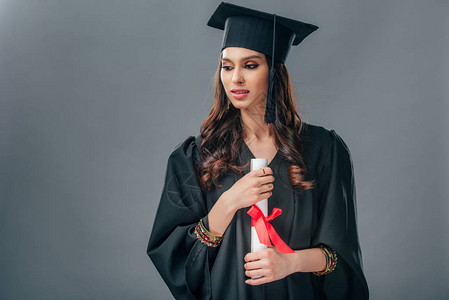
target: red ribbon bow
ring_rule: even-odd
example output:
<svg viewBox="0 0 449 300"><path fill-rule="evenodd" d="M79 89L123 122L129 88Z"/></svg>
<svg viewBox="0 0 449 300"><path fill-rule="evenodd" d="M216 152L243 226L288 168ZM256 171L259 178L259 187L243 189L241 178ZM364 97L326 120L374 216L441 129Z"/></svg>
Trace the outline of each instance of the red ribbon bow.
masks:
<svg viewBox="0 0 449 300"><path fill-rule="evenodd" d="M263 213L257 205L252 205L252 207L248 210L247 214L251 216L251 226L255 227L259 240L263 244L268 246L272 246L270 240L271 240L275 247L282 253L295 253L279 236L273 227L269 222L274 219L282 213L282 210L278 208L273 208L272 212L269 216L265 217Z"/></svg>

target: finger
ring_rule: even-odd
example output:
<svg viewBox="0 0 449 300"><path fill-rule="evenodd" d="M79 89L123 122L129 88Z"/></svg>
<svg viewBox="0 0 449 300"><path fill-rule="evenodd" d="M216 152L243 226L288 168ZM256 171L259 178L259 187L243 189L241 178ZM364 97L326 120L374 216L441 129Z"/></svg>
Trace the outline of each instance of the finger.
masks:
<svg viewBox="0 0 449 300"><path fill-rule="evenodd" d="M263 249L255 252L251 252L247 253L244 259L247 263L250 262L259 261L271 255L270 251L271 252L273 251L272 248L266 248L268 249Z"/></svg>
<svg viewBox="0 0 449 300"><path fill-rule="evenodd" d="M270 282L266 277L259 277L261 278L249 279L244 282L248 284L251 285L259 285Z"/></svg>
<svg viewBox="0 0 449 300"><path fill-rule="evenodd" d="M245 262L250 262L259 260L261 257L259 251L255 252L253 252L247 253L247 254L244 258Z"/></svg>
<svg viewBox="0 0 449 300"><path fill-rule="evenodd" d="M266 270L262 269L257 269L253 270L249 270L245 271L245 275L253 279L255 277L262 277L266 275Z"/></svg>
<svg viewBox="0 0 449 300"><path fill-rule="evenodd" d="M267 184L269 183L273 183L275 180L274 176L270 175L266 175L268 176L259 177L258 179L258 183L261 185Z"/></svg>
<svg viewBox="0 0 449 300"><path fill-rule="evenodd" d="M271 191L274 189L274 185L271 183L266 184L262 185L259 189L260 189L260 193L263 193Z"/></svg>
<svg viewBox="0 0 449 300"><path fill-rule="evenodd" d="M261 177L271 175L273 174L272 169L269 167L265 167L257 170L252 171L254 172L256 176Z"/></svg>
<svg viewBox="0 0 449 300"><path fill-rule="evenodd" d="M269 167L264 167L263 170L263 174L264 172L263 176L266 176L273 175L273 172L271 168Z"/></svg>
<svg viewBox="0 0 449 300"><path fill-rule="evenodd" d="M247 271L259 269L266 267L266 263L263 262L263 260L255 260L257 261L252 261L245 264L244 263L244 267Z"/></svg>
<svg viewBox="0 0 449 300"><path fill-rule="evenodd" d="M259 194L258 198L254 204L258 203L258 202L263 200L268 199L272 196L272 191L270 190L271 191L267 191Z"/></svg>

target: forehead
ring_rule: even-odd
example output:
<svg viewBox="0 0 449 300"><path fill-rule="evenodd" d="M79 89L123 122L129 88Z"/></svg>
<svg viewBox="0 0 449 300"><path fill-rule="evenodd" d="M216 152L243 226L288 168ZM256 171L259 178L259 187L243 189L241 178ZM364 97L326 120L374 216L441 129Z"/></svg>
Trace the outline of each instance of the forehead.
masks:
<svg viewBox="0 0 449 300"><path fill-rule="evenodd" d="M250 49L239 47L228 47L222 50L222 59L239 60L244 59L250 57L254 59L261 58L259 59L265 60L265 56L264 54Z"/></svg>

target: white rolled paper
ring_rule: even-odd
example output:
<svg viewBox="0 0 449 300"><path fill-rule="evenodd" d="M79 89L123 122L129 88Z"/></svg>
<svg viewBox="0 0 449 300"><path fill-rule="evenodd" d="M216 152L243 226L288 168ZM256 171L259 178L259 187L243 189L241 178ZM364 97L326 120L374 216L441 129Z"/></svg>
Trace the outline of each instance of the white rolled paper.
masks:
<svg viewBox="0 0 449 300"><path fill-rule="evenodd" d="M255 227L251 226L251 252L254 252L268 248L267 247L267 246L261 243L260 243ZM251 171L267 167L268 163L267 159L255 158L257 159L251 159ZM256 204L262 212L266 218L267 214L268 216L268 201L269 200L265 199L260 201Z"/></svg>

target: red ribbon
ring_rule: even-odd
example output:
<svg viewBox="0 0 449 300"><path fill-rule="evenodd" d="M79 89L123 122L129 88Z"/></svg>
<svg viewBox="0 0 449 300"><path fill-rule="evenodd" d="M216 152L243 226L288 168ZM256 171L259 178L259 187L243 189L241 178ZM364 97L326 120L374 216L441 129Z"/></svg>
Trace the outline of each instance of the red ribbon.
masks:
<svg viewBox="0 0 449 300"><path fill-rule="evenodd" d="M251 216L251 226L255 228L260 242L265 245L272 246L270 240L271 240L275 247L282 253L295 253L279 236L273 227L269 222L274 219L282 213L282 210L278 208L273 208L272 212L269 216L265 217L263 213L257 205L252 205L252 207L248 210L247 214Z"/></svg>

